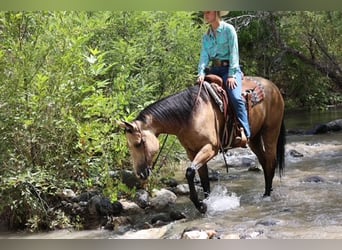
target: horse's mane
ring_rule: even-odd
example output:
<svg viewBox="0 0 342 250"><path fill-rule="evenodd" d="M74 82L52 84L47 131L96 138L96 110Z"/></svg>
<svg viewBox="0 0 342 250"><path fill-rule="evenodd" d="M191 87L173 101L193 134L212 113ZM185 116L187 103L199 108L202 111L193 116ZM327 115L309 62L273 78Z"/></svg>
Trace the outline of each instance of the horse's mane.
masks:
<svg viewBox="0 0 342 250"><path fill-rule="evenodd" d="M197 96L200 101L201 100L207 102L208 100L208 96L205 91L202 90L199 96L198 96L200 89L198 85L190 87L183 91L169 96L162 99L148 106L143 110L139 114L136 119L145 122L148 115L154 116L152 117L161 123L166 122L172 123L173 122L180 124L186 125L190 119L193 111L195 110Z"/></svg>

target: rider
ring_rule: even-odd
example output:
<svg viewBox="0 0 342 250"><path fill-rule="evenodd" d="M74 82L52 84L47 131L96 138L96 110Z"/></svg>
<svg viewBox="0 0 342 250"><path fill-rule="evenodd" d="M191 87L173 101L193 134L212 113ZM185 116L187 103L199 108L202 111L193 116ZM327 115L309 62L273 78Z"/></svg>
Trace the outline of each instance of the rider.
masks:
<svg viewBox="0 0 342 250"><path fill-rule="evenodd" d="M241 137L236 137L236 143L244 147L251 136L246 107L241 95L242 91L242 78L243 76L239 64L238 40L235 28L221 19L221 17L227 15L229 11L204 11L204 18L207 23L210 24L208 31L204 35L202 41L202 46L198 68L198 83L203 83L205 74L214 74L219 76L223 79L224 85L235 111L239 122L243 128L241 131ZM211 66L207 72L210 61L211 62Z"/></svg>

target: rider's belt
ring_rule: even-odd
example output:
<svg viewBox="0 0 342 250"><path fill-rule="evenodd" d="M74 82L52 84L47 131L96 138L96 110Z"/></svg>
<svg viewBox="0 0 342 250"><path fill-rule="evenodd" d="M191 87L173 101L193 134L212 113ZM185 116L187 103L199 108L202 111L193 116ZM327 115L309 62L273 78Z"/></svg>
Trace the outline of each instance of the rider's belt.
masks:
<svg viewBox="0 0 342 250"><path fill-rule="evenodd" d="M228 60L224 60L212 59L211 62L212 62L212 66L217 67L225 67L229 66L229 62Z"/></svg>

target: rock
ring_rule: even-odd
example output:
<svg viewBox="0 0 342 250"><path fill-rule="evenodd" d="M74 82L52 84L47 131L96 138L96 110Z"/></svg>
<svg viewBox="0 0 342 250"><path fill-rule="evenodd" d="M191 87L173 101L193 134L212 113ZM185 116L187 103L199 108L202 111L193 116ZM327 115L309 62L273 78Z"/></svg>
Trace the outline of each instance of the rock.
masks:
<svg viewBox="0 0 342 250"><path fill-rule="evenodd" d="M149 194L146 190L140 189L136 192L135 202L138 206L144 209L149 205Z"/></svg>
<svg viewBox="0 0 342 250"><path fill-rule="evenodd" d="M87 191L89 192L84 192L77 196L72 199L72 201L77 202L88 202L93 196L101 194L97 191Z"/></svg>
<svg viewBox="0 0 342 250"><path fill-rule="evenodd" d="M208 229L210 230L203 230L194 228L192 229L185 229L182 234L181 239L213 239L217 234L218 233L214 230Z"/></svg>
<svg viewBox="0 0 342 250"><path fill-rule="evenodd" d="M192 231L188 231L183 233L181 239L209 239L209 238L208 234L204 231L196 230Z"/></svg>
<svg viewBox="0 0 342 250"><path fill-rule="evenodd" d="M331 121L325 124L320 124L315 127L312 131L309 131L309 133L316 134L321 134L326 133L331 131L335 132L337 131L341 131L342 129L342 119L336 119L338 120Z"/></svg>
<svg viewBox="0 0 342 250"><path fill-rule="evenodd" d="M165 208L171 204L173 204L176 202L177 196L172 192L166 189L162 189L160 190L153 190L153 196L150 200L150 206L155 209L157 210L161 210Z"/></svg>
<svg viewBox="0 0 342 250"><path fill-rule="evenodd" d="M61 193L58 195L63 199L71 199L76 197L76 195L73 190L69 189L63 189Z"/></svg>
<svg viewBox="0 0 342 250"><path fill-rule="evenodd" d="M174 188L178 185L178 184L177 180L170 178L163 178L162 177L161 182L169 187Z"/></svg>
<svg viewBox="0 0 342 250"><path fill-rule="evenodd" d="M259 231L254 231L245 233L241 235L240 234L240 239L255 239L260 236L263 235L264 231L262 230L257 230Z"/></svg>
<svg viewBox="0 0 342 250"><path fill-rule="evenodd" d="M189 186L188 184L180 184L178 185L177 185L175 189L175 193L179 195L188 195L190 193Z"/></svg>
<svg viewBox="0 0 342 250"><path fill-rule="evenodd" d="M103 197L99 195L94 195L89 201L87 205L88 205L88 210L90 214L96 214L100 216L117 215L123 210L123 205L119 202L111 203L108 198Z"/></svg>
<svg viewBox="0 0 342 250"><path fill-rule="evenodd" d="M265 220L261 220L256 223L256 225L271 226L273 226L279 224L280 221L272 219L263 219Z"/></svg>
<svg viewBox="0 0 342 250"><path fill-rule="evenodd" d="M292 157L297 158L305 156L301 153L300 153L297 151L293 149L289 151L289 153Z"/></svg>
<svg viewBox="0 0 342 250"><path fill-rule="evenodd" d="M306 133L305 130L295 129L289 129L288 131L287 129L287 134L290 135L304 135Z"/></svg>
<svg viewBox="0 0 342 250"><path fill-rule="evenodd" d="M129 215L132 214L138 214L143 212L143 209L141 208L134 202L128 201L123 199L121 200L120 201L121 205L122 203L123 211L124 213Z"/></svg>
<svg viewBox="0 0 342 250"><path fill-rule="evenodd" d="M242 165L242 167L251 168L251 167L255 167L256 165L256 161L253 159L247 157L243 157L241 161Z"/></svg>
<svg viewBox="0 0 342 250"><path fill-rule="evenodd" d="M209 180L212 181L217 181L219 180L219 176L220 176L219 172L215 170L209 169L209 174L208 172L209 176Z"/></svg>
<svg viewBox="0 0 342 250"><path fill-rule="evenodd" d="M125 233L122 235L115 235L114 238L119 239L161 239L165 235L168 230L170 226L169 225L165 225L165 226L157 228L143 229L144 230L134 231L129 231Z"/></svg>
<svg viewBox="0 0 342 250"><path fill-rule="evenodd" d="M151 224L155 224L159 221L166 222L170 222L170 218L168 214L166 213L161 213L159 214L158 214L154 216L153 217L151 220Z"/></svg>
<svg viewBox="0 0 342 250"><path fill-rule="evenodd" d="M185 214L179 211L175 211L174 210L170 211L170 215L169 213L170 218L172 221L179 220L186 218L186 216L184 215Z"/></svg>
<svg viewBox="0 0 342 250"><path fill-rule="evenodd" d="M306 178L302 181L304 182L309 183L324 183L325 181L322 177L316 176L311 176Z"/></svg>
<svg viewBox="0 0 342 250"><path fill-rule="evenodd" d="M262 170L260 167L256 166L252 166L248 168L248 171L253 172L261 172Z"/></svg>
<svg viewBox="0 0 342 250"><path fill-rule="evenodd" d="M120 216L118 217L112 217L109 219L104 227L104 229L116 231L114 232L118 233L123 233L127 231L131 227L132 223L132 221L130 217L126 216Z"/></svg>
<svg viewBox="0 0 342 250"><path fill-rule="evenodd" d="M240 236L237 234L227 234L229 235L224 235L219 238L221 239L240 239Z"/></svg>

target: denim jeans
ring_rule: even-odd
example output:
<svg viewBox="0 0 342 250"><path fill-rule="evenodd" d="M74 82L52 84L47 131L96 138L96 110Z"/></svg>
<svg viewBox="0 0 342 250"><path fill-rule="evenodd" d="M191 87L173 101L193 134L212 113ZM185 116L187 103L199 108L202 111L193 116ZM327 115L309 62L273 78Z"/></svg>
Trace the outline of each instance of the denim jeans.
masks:
<svg viewBox="0 0 342 250"><path fill-rule="evenodd" d="M242 73L240 69L236 76L236 80L237 84L236 88L232 89L228 88L226 83L228 76L228 67L211 67L207 74L214 74L220 76L223 80L225 89L226 89L229 98L232 104L236 114L239 122L244 129L247 138L250 138L251 135L247 112L244 100L242 98Z"/></svg>

